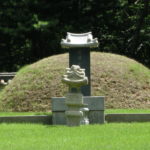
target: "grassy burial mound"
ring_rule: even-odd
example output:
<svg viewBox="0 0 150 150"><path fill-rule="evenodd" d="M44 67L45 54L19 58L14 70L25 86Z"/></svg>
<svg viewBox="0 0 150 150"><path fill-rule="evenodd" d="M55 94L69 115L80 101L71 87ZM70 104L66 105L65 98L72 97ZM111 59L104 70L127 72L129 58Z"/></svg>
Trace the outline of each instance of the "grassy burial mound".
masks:
<svg viewBox="0 0 150 150"><path fill-rule="evenodd" d="M91 73L92 91L92 95L97 96L106 96L106 100L105 104L106 108L150 108L150 70L142 65L133 60L123 56L106 53L92 52L91 55ZM0 106L1 111L49 111L51 106L50 102L50 98L58 96L64 96L68 89L67 89L66 85L62 84L61 79L62 76L65 72L65 68L68 67L68 54L62 54L60 55L52 56L41 60L33 64L27 66L23 68L18 72L16 76L12 81L0 94Z"/></svg>

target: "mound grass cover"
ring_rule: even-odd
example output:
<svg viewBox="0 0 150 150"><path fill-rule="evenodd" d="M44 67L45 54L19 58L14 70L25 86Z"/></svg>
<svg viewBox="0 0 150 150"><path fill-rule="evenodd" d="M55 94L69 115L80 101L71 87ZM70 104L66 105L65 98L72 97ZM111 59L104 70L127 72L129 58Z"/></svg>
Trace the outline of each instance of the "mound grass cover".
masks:
<svg viewBox="0 0 150 150"><path fill-rule="evenodd" d="M106 108L136 108L140 109L142 108L146 109L150 108L150 70L142 65L133 60L123 56L106 53L92 52L91 55L91 73L92 95L95 96L106 96L105 104ZM62 54L60 55L52 56L41 60L33 64L27 66L23 68L18 72L16 76L12 81L0 94L0 106L1 111L49 111L51 106L50 99L51 97L64 96L68 89L67 89L66 85L62 84L61 80L62 76L65 72L65 68L68 67L68 54Z"/></svg>

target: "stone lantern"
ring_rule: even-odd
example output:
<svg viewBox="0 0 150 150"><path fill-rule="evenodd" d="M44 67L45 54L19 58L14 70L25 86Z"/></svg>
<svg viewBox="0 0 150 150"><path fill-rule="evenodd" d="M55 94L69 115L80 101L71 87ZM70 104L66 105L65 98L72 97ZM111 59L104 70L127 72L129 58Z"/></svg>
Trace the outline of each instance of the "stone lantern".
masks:
<svg viewBox="0 0 150 150"><path fill-rule="evenodd" d="M65 112L66 117L67 121L67 125L70 126L76 126L84 124L89 124L88 116L88 112L89 110L86 106L83 101L83 96L81 92L80 87L85 85L88 84L88 79L85 75L85 69L81 69L80 66L76 65L72 65L71 68L67 68L66 70L66 74L63 76L62 81L64 83L68 85L69 86L69 90L68 94L67 94L65 99L65 103L67 107L67 109Z"/></svg>
<svg viewBox="0 0 150 150"><path fill-rule="evenodd" d="M85 73L87 76L89 80L88 85L84 86L83 86L81 90L84 96L90 96L91 94L91 89L90 72L90 49L98 47L99 43L98 44L98 39L96 38L93 39L92 33L90 32L78 34L67 32L67 34L66 39L62 39L61 43L61 47L64 48L68 48L69 50L69 67L71 67L73 65L79 65L80 67L85 69Z"/></svg>

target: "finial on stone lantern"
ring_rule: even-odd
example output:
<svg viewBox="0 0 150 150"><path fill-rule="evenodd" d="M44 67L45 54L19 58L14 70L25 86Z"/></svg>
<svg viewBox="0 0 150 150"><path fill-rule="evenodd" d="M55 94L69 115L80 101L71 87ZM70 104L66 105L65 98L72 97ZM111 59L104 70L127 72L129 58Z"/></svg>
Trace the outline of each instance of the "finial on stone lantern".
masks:
<svg viewBox="0 0 150 150"><path fill-rule="evenodd" d="M84 85L88 84L88 79L85 75L85 69L81 69L80 66L76 65L72 65L71 68L66 68L66 73L63 77L62 82L66 83L68 85L72 88L78 88Z"/></svg>

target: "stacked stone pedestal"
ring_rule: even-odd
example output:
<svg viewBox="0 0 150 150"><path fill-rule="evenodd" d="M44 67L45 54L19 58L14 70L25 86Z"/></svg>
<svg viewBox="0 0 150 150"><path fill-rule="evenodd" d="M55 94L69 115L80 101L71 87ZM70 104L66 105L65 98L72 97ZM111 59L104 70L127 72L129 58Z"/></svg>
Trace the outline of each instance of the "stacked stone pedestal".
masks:
<svg viewBox="0 0 150 150"><path fill-rule="evenodd" d="M86 108L86 106L83 102L83 95L80 93L68 93L66 96L65 103L67 107L67 109L65 113L66 117L67 125L70 126L77 126L83 124L89 124L88 117L87 119L88 108Z"/></svg>
<svg viewBox="0 0 150 150"><path fill-rule="evenodd" d="M105 122L104 107L104 103L105 97L103 96L84 96L83 99L83 103L88 105L85 105L87 106L83 108L84 110L82 111L86 113L86 107L89 110L87 116L84 118L87 118L88 116L89 124L103 124ZM68 111L68 107L66 105L65 101L66 97L53 97L51 98L52 106L52 116L53 124L56 125L65 125L67 124L65 112Z"/></svg>

